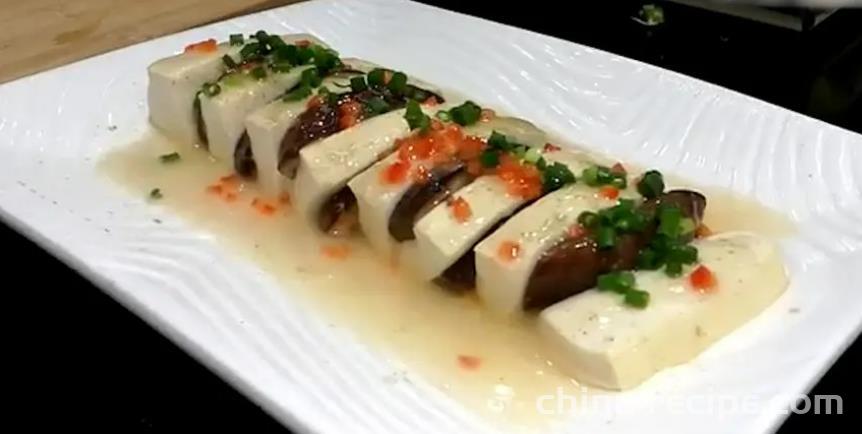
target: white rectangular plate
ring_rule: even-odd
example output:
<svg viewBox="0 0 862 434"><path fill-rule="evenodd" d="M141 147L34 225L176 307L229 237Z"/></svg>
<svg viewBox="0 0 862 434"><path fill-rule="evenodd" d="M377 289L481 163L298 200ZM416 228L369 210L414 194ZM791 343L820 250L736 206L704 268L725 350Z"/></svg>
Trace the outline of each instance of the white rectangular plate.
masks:
<svg viewBox="0 0 862 434"><path fill-rule="evenodd" d="M0 216L70 265L177 342L289 426L301 432L329 433L352 432L486 432L494 429L418 378L395 384L380 380L397 368L394 363L358 342L347 329L331 328L313 312L303 311L297 301L251 264L233 258L199 230L120 190L96 171L97 161L107 152L147 132L146 66L192 41L261 29L274 33L310 32L347 54L411 72L522 117L589 148L680 175L699 184L724 187L753 198L793 219L798 233L780 243L792 281L789 291L762 315L699 357L694 363L669 370L636 390L615 395L613 412L585 412L554 425L559 432L713 432L758 433L774 430L784 417L775 411L708 412L653 404L663 396L780 398L781 404L810 387L860 331L862 315L862 136L706 83L580 45L417 4L394 0L346 1L323 0L268 11L150 41L0 86Z"/></svg>

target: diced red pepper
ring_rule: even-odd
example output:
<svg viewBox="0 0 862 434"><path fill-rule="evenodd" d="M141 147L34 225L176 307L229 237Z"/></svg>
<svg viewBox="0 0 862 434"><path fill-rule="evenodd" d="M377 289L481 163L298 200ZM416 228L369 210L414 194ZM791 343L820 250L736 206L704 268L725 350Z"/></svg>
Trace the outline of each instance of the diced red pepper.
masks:
<svg viewBox="0 0 862 434"><path fill-rule="evenodd" d="M213 52L217 50L217 41L214 39L209 39L207 40L187 45L183 51L187 53L191 52L196 53L209 53Z"/></svg>
<svg viewBox="0 0 862 434"><path fill-rule="evenodd" d="M459 196L460 197L455 198L448 203L452 211L453 216L457 222L462 223L467 222L472 215L472 211L468 202L464 198Z"/></svg>
<svg viewBox="0 0 862 434"><path fill-rule="evenodd" d="M362 111L362 105L356 101L349 101L339 105L339 128L343 130L351 127L355 125L359 122Z"/></svg>
<svg viewBox="0 0 862 434"><path fill-rule="evenodd" d="M411 164L406 161L398 160L386 167L381 173L381 182L385 184L397 184L406 180Z"/></svg>
<svg viewBox="0 0 862 434"><path fill-rule="evenodd" d="M702 223L696 228L695 233L695 237L698 238L704 238L709 236L713 234L712 230L706 225Z"/></svg>
<svg viewBox="0 0 862 434"><path fill-rule="evenodd" d="M306 106L309 109L317 108L323 104L323 99L318 95L316 95L309 99Z"/></svg>
<svg viewBox="0 0 862 434"><path fill-rule="evenodd" d="M516 259L520 254L520 244L514 241L503 241L498 248L498 255L502 260L507 262Z"/></svg>
<svg viewBox="0 0 862 434"><path fill-rule="evenodd" d="M714 274L710 269L703 265L699 265L689 276L690 283L695 290L702 293L707 293L715 291L717 287L717 280Z"/></svg>
<svg viewBox="0 0 862 434"><path fill-rule="evenodd" d="M465 370L474 371L480 368L482 360L479 357L467 355L458 355L457 359L460 367Z"/></svg>
<svg viewBox="0 0 862 434"><path fill-rule="evenodd" d="M567 233L568 237L573 238L578 238L586 234L586 230L582 225L578 224L574 224L568 228Z"/></svg>
<svg viewBox="0 0 862 434"><path fill-rule="evenodd" d="M346 258L350 255L351 250L349 245L345 244L329 244L321 246L321 254L326 257L331 259L342 260Z"/></svg>
<svg viewBox="0 0 862 434"><path fill-rule="evenodd" d="M613 200L618 198L620 192L618 188L611 186L608 185L600 187L599 192L599 196L608 199Z"/></svg>

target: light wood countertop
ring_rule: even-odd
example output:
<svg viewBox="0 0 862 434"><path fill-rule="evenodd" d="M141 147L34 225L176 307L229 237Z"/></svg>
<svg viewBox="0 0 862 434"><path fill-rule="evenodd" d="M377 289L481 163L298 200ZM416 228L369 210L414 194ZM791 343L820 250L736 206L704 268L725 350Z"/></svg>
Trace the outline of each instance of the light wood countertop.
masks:
<svg viewBox="0 0 862 434"><path fill-rule="evenodd" d="M296 2L299 0L24 0L0 0L0 83L156 37L235 16Z"/></svg>

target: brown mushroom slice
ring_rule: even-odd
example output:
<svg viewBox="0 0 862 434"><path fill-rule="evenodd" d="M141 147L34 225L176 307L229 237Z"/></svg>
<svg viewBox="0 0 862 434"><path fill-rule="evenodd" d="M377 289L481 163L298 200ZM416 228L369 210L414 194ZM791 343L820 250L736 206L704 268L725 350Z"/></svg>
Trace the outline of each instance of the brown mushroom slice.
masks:
<svg viewBox="0 0 862 434"><path fill-rule="evenodd" d="M251 152L255 162L257 182L263 193L269 196L276 197L282 193L291 190L292 180L279 171L279 164L281 144L289 128L297 123L300 116L307 111L310 100L316 96L313 92L304 97L297 99L292 98L288 99L280 98L252 112L245 120L246 131L250 138ZM370 68L377 66L360 60L344 58L344 68L323 79L320 87L326 87L333 95L350 91L350 79L359 74L365 74L360 70ZM295 174L295 164L284 171Z"/></svg>
<svg viewBox="0 0 862 434"><path fill-rule="evenodd" d="M236 147L234 153L234 170L242 177L255 180L257 172L256 163L252 151L250 139L248 134L246 131L241 137L239 142Z"/></svg>
<svg viewBox="0 0 862 434"><path fill-rule="evenodd" d="M596 195L596 189L577 182L564 187L545 196L512 217L507 222L475 247L476 285L478 293L484 304L494 311L507 314L521 312L525 292L532 272L544 253L568 237L570 230L577 222L577 217L584 211L594 211L614 205L617 202ZM631 189L620 192L622 197L633 198L638 195ZM512 258L504 246L517 245L517 254Z"/></svg>
<svg viewBox="0 0 862 434"><path fill-rule="evenodd" d="M317 219L319 229L323 232L333 236L349 236L358 228L358 209L356 203L356 198L351 190L345 186L326 200L321 207Z"/></svg>
<svg viewBox="0 0 862 434"><path fill-rule="evenodd" d="M464 163L454 161L433 168L428 173L427 179L415 181L401 197L390 216L388 226L390 235L398 242L415 239L413 228L416 221L423 216L435 206L443 202L455 191L472 181L475 178L464 170Z"/></svg>
<svg viewBox="0 0 862 434"><path fill-rule="evenodd" d="M598 276L610 271L621 270L630 270L635 267L639 251L649 243L655 232L653 227L644 232L637 234L626 234L618 237L616 245L613 249L599 250L594 241L585 235L562 240L542 255L532 272L523 297L523 309L541 309L595 286ZM664 194L658 198L646 201L640 207L644 212L654 212L658 204L671 204L677 206L685 217L692 218L696 223L702 220L707 200L702 194L688 190L675 190Z"/></svg>

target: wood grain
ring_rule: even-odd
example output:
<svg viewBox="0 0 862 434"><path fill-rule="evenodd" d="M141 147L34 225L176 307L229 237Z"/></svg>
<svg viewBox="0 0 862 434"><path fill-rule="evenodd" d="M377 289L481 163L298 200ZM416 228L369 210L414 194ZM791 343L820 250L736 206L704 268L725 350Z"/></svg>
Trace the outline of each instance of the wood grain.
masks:
<svg viewBox="0 0 862 434"><path fill-rule="evenodd" d="M0 0L0 83L156 37L231 17L296 2L300 0Z"/></svg>

